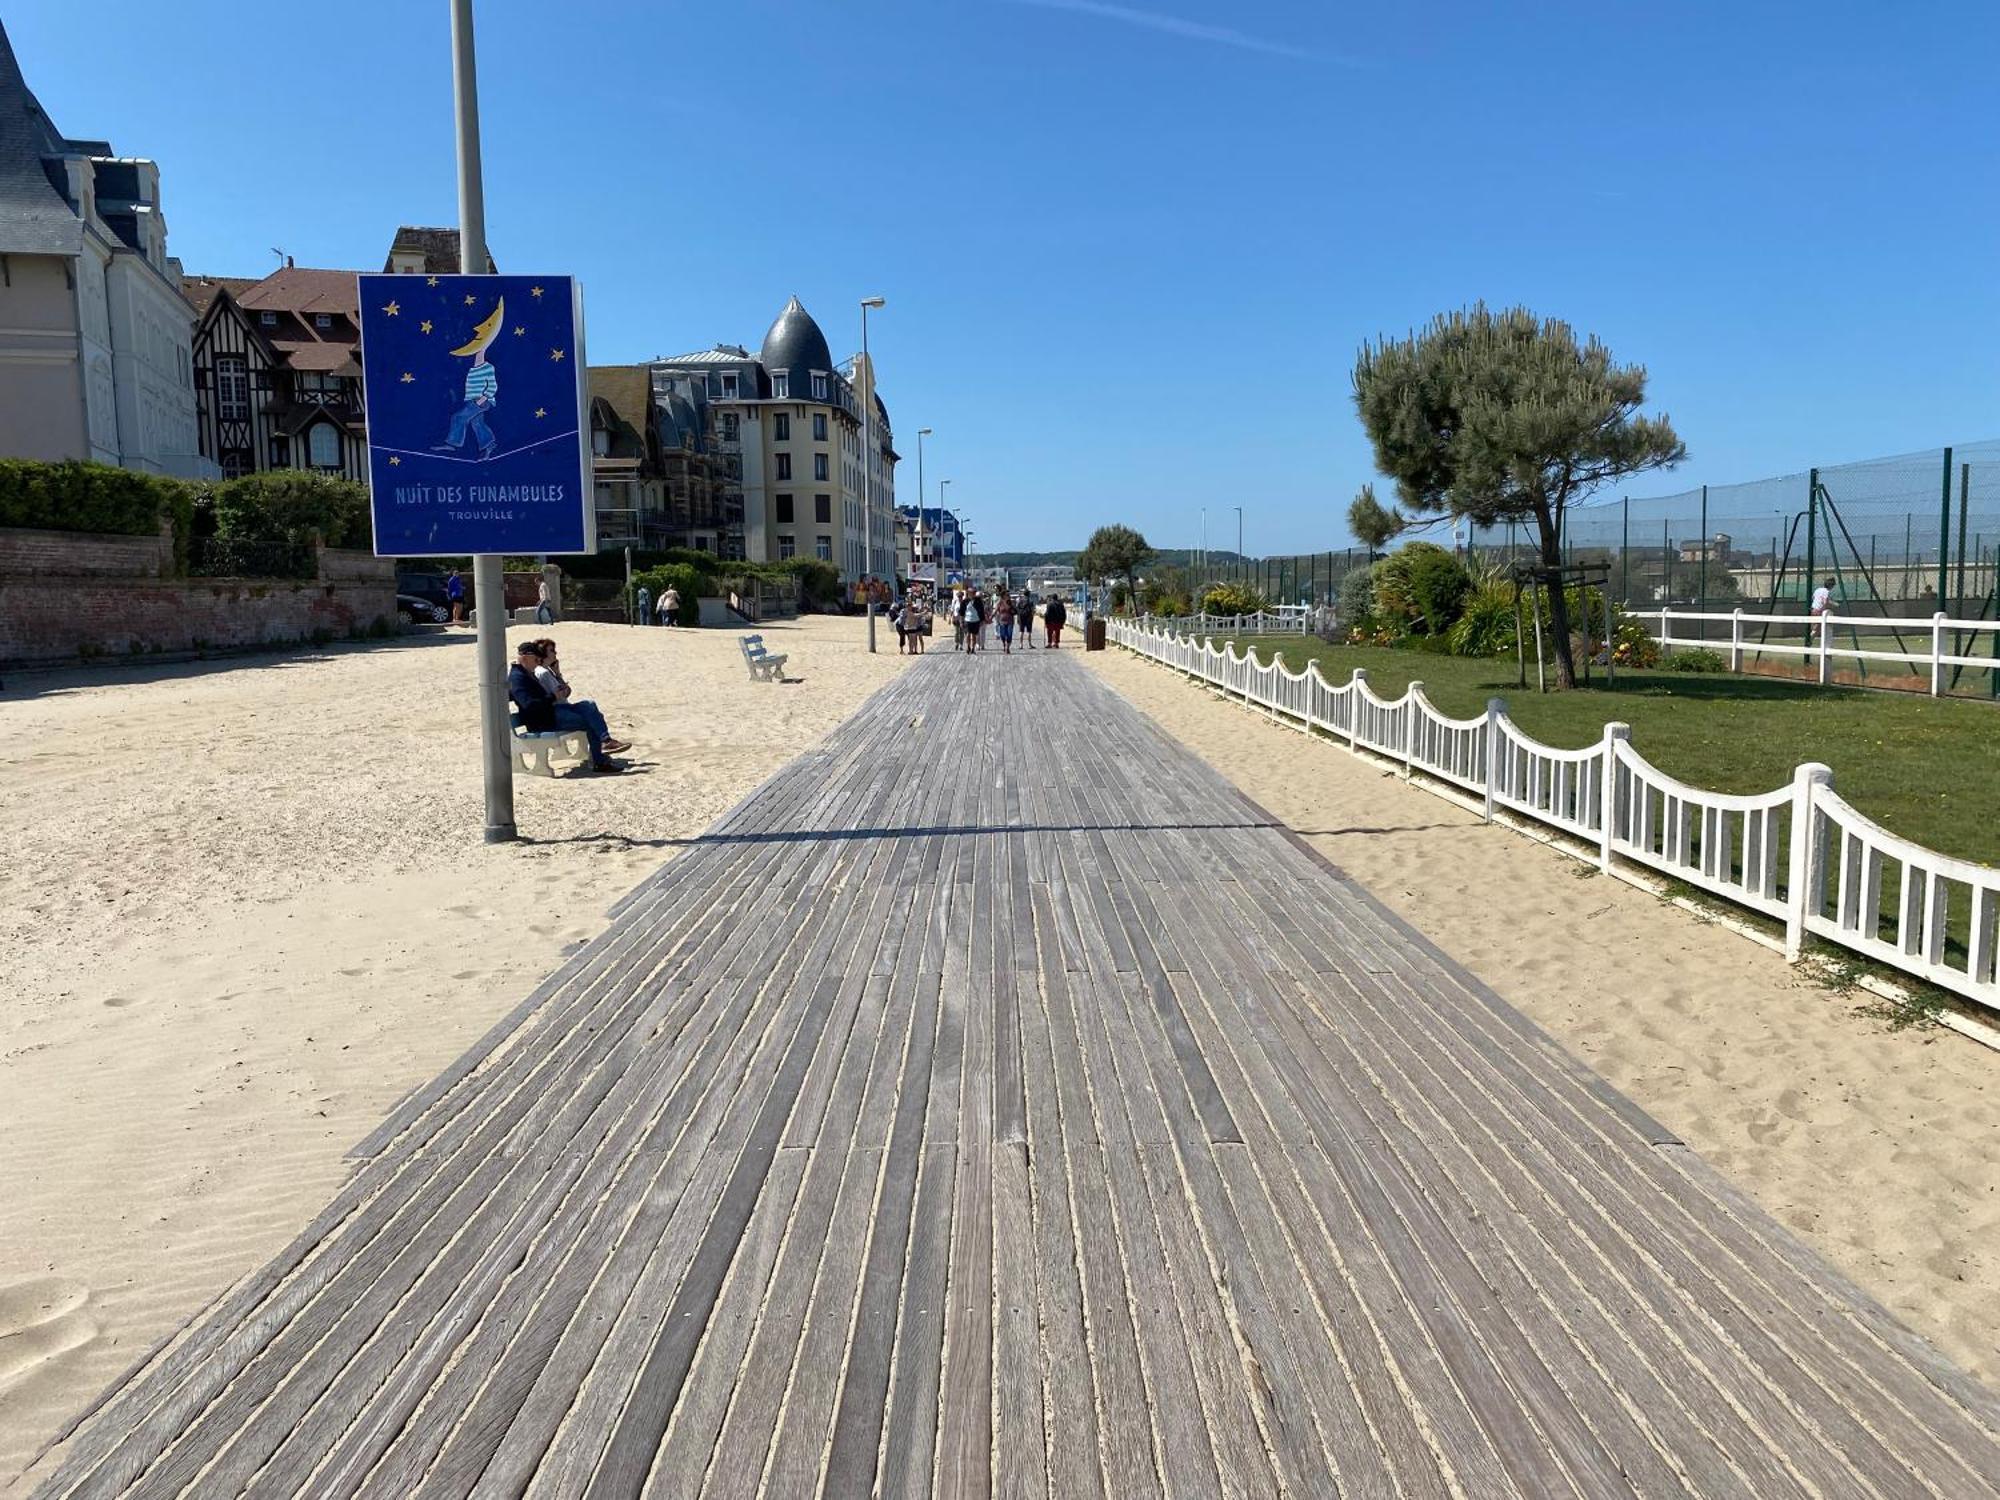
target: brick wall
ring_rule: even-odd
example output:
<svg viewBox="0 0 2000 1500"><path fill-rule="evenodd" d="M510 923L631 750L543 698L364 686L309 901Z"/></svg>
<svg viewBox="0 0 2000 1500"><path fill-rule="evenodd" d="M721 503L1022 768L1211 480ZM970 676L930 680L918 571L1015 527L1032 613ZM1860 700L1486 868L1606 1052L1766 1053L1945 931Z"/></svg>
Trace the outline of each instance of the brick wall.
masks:
<svg viewBox="0 0 2000 1500"><path fill-rule="evenodd" d="M153 539L0 529L0 666L59 663L72 660L281 645L368 630L378 619L396 624L393 566L362 554L322 552L320 580L162 579L158 544ZM155 548L145 568L135 547Z"/></svg>
<svg viewBox="0 0 2000 1500"><path fill-rule="evenodd" d="M161 578L173 572L173 546L171 528L164 528L159 536L132 536L31 529L0 528L0 581L55 573L70 576Z"/></svg>

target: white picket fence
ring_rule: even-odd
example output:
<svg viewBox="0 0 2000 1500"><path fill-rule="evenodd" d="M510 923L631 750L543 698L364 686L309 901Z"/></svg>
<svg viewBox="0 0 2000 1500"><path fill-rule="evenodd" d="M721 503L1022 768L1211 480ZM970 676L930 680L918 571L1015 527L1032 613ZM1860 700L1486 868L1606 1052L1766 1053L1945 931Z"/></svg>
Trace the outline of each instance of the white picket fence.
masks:
<svg viewBox="0 0 2000 1500"><path fill-rule="evenodd" d="M1818 683L1830 684L1835 663L1886 663L1900 666L1913 675L1928 675L1930 695L1941 696L1948 687L1948 669L2000 670L1995 654L2000 621L1954 619L1940 612L1927 617L1893 618L1828 613L1818 616L1751 614L1738 609L1726 613L1664 609L1627 611L1668 654L1677 648L1704 647L1726 654L1731 672L1741 672L1746 655L1802 659L1816 664ZM1986 649L1983 655L1959 651L1960 644ZM1693 627L1676 634L1675 623ZM1779 639L1768 639L1776 629Z"/></svg>
<svg viewBox="0 0 2000 1500"><path fill-rule="evenodd" d="M1758 795L1725 795L1686 784L1652 766L1632 746L1626 724L1607 724L1599 744L1573 751L1546 746L1521 731L1497 697L1477 717L1455 720L1437 711L1417 681L1393 701L1376 695L1363 669L1336 686L1310 662L1302 671L1151 622L1111 619L1110 640L1268 711L1400 764L1405 776L1422 776L1482 799L1489 820L1499 808L1546 825L1596 848L1600 867L1611 872L1620 861L1650 868L1785 924L1786 954L1796 960L1808 933L1999 1010L1996 937L2000 935L2000 870L1940 855L1888 832L1836 795L1827 766L1803 764L1787 786Z"/></svg>
<svg viewBox="0 0 2000 1500"><path fill-rule="evenodd" d="M1201 636L1216 633L1231 635L1299 635L1311 633L1314 612L1303 606L1280 606L1252 614L1224 615L1203 614L1151 619L1156 629L1176 635Z"/></svg>

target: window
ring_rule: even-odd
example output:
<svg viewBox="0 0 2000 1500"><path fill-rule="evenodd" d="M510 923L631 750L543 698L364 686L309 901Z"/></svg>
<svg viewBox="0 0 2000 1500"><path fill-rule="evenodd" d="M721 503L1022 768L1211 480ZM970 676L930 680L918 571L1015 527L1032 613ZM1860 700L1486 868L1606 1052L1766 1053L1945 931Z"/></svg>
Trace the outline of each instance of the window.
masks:
<svg viewBox="0 0 2000 1500"><path fill-rule="evenodd" d="M796 554L795 539L788 535L778 537L778 552L779 560L787 560L793 558Z"/></svg>
<svg viewBox="0 0 2000 1500"><path fill-rule="evenodd" d="M738 382L739 378L738 373L734 371L724 371L720 377L722 399L733 400L738 398L739 390Z"/></svg>
<svg viewBox="0 0 2000 1500"><path fill-rule="evenodd" d="M787 371L773 371L771 377L773 398L779 400L789 399L789 379Z"/></svg>
<svg viewBox="0 0 2000 1500"><path fill-rule="evenodd" d="M813 413L813 440L820 442L827 442L828 434L827 420L826 413Z"/></svg>
<svg viewBox="0 0 2000 1500"><path fill-rule="evenodd" d="M289 440L280 436L273 436L270 441L270 466L274 468L289 467Z"/></svg>
<svg viewBox="0 0 2000 1500"><path fill-rule="evenodd" d="M778 453L775 458L776 468L776 478L782 480L788 480L792 477L791 456L786 453Z"/></svg>
<svg viewBox="0 0 2000 1500"><path fill-rule="evenodd" d="M336 429L327 422L321 421L308 430L310 465L316 469L339 469L342 461L340 436Z"/></svg>
<svg viewBox="0 0 2000 1500"><path fill-rule="evenodd" d="M725 440L733 442L739 440L739 418L737 413L729 412L722 415L722 435Z"/></svg>
<svg viewBox="0 0 2000 1500"><path fill-rule="evenodd" d="M332 328L332 317L325 313L314 314L314 325L316 329L324 331Z"/></svg>
<svg viewBox="0 0 2000 1500"><path fill-rule="evenodd" d="M790 437L790 422L789 413L774 413L772 418L773 428L773 439L777 441L788 441Z"/></svg>
<svg viewBox="0 0 2000 1500"><path fill-rule="evenodd" d="M592 449L595 456L600 457L609 457L611 449L611 435L608 430L601 428L595 428L592 432Z"/></svg>
<svg viewBox="0 0 2000 1500"><path fill-rule="evenodd" d="M822 525L830 524L831 518L831 505L830 496L826 494L818 494L814 496L815 510L815 521Z"/></svg>
<svg viewBox="0 0 2000 1500"><path fill-rule="evenodd" d="M259 314L260 326L269 328L277 325L278 319L275 311L264 311Z"/></svg>
<svg viewBox="0 0 2000 1500"><path fill-rule="evenodd" d="M832 561L832 538L828 535L820 535L816 537L815 548L816 556L821 560Z"/></svg>
<svg viewBox="0 0 2000 1500"><path fill-rule="evenodd" d="M220 466L225 478L236 478L252 471L251 455L247 450L237 449L228 449L221 454Z"/></svg>
<svg viewBox="0 0 2000 1500"><path fill-rule="evenodd" d="M814 453L814 478L819 481L825 481L830 477L829 468L829 456L824 453Z"/></svg>
<svg viewBox="0 0 2000 1500"><path fill-rule="evenodd" d="M221 356L216 364L217 412L220 418L240 420L248 416L248 373L246 360L240 356Z"/></svg>
<svg viewBox="0 0 2000 1500"><path fill-rule="evenodd" d="M789 494L778 494L775 498L775 513L777 522L781 524L791 524L794 519L794 497Z"/></svg>
<svg viewBox="0 0 2000 1500"><path fill-rule="evenodd" d="M823 402L829 400L829 382L828 375L823 372L812 372L812 391L814 400Z"/></svg>

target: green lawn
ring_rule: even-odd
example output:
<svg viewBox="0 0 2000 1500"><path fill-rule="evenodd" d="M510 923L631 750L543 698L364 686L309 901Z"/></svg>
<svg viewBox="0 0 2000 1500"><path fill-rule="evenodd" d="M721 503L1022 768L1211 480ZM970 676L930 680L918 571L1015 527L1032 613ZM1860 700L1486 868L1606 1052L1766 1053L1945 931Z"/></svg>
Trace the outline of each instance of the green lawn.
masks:
<svg viewBox="0 0 2000 1500"><path fill-rule="evenodd" d="M1758 677L1620 671L1615 689L1601 683L1571 692L1542 694L1519 688L1513 660L1477 660L1398 649L1341 646L1264 637L1243 640L1264 658L1279 649L1293 671L1311 658L1330 682L1344 683L1359 666L1382 697L1399 697L1411 680L1421 680L1439 711L1460 718L1481 713L1489 697L1503 697L1520 728L1553 747L1576 748L1597 742L1607 721L1629 723L1634 748L1665 772L1699 786L1727 793L1759 793L1786 784L1802 761L1819 761L1833 767L1835 791L1890 830L1936 851L2000 865L2000 706L1982 702L1833 688Z"/></svg>

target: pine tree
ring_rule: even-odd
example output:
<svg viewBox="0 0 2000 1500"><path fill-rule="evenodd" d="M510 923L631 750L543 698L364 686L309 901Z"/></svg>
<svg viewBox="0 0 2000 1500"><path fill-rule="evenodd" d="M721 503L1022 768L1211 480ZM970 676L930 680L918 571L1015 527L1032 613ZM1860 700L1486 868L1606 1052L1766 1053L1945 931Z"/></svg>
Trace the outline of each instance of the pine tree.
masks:
<svg viewBox="0 0 2000 1500"><path fill-rule="evenodd" d="M1643 366L1619 366L1594 335L1581 343L1571 326L1518 307L1494 313L1482 305L1443 315L1405 340L1383 339L1360 350L1353 376L1355 402L1381 472L1396 479L1401 505L1416 514L1463 516L1483 526L1509 519L1534 522L1543 566L1560 567L1564 512L1609 480L1682 462L1687 451L1665 416L1640 416L1646 377ZM1574 687L1575 669L1564 589L1548 590L1559 686Z"/></svg>

